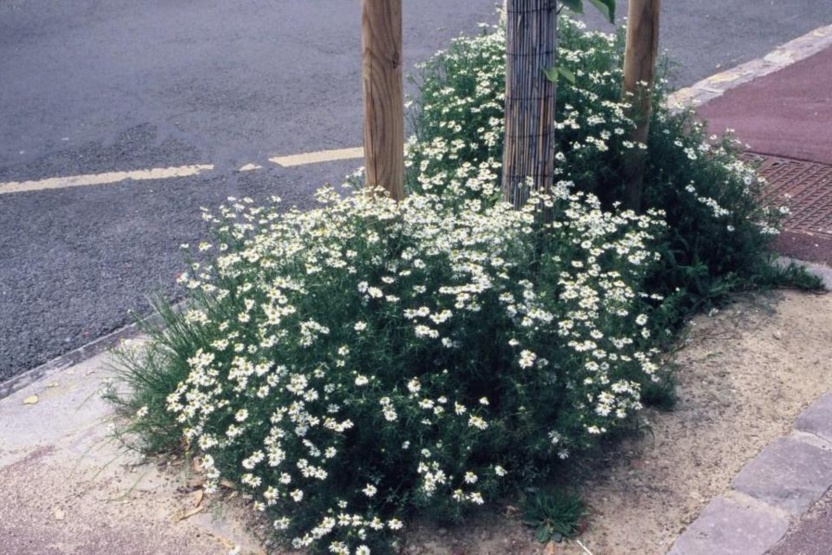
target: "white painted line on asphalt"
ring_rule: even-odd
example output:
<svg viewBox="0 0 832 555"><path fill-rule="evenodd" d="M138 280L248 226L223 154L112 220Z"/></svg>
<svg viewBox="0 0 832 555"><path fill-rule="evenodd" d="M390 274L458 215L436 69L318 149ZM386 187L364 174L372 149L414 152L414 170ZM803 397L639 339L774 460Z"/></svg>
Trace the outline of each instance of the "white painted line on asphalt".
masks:
<svg viewBox="0 0 832 555"><path fill-rule="evenodd" d="M278 156L268 159L272 162L283 167L290 167L302 165L334 161L363 158L364 154L363 146L359 148L354 148L331 150L308 153L288 156Z"/></svg>
<svg viewBox="0 0 832 555"><path fill-rule="evenodd" d="M198 165L117 172L50 178L32 181L0 183L0 194L23 192L74 187L117 183L128 180L154 180L193 176L214 169L214 165L208 164L206 165Z"/></svg>
<svg viewBox="0 0 832 555"><path fill-rule="evenodd" d="M248 163L238 169L238 172L247 172L262 169L262 166L256 164Z"/></svg>

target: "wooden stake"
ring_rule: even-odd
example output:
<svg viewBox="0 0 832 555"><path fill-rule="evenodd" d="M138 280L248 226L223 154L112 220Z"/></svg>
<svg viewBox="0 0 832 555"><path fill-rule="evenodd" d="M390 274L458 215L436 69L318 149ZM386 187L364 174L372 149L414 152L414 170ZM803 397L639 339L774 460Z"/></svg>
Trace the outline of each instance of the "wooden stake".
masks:
<svg viewBox="0 0 832 555"><path fill-rule="evenodd" d="M652 92L658 50L660 11L661 0L630 0L628 8L628 20L627 39L625 53L623 90L625 101L633 104L628 115L637 123L632 135L633 142L646 145L649 133L649 123L652 111ZM646 151L636 148L625 161L624 166L626 190L625 206L639 212L642 202L644 173L646 162Z"/></svg>
<svg viewBox="0 0 832 555"><path fill-rule="evenodd" d="M525 204L531 191L526 185L526 179L531 178L535 189L548 192L552 187L554 176L555 144L555 100L556 84L548 79L544 73L555 68L557 47L557 12L555 0L508 0L506 7L506 46L505 141L503 163L503 199L518 208Z"/></svg>
<svg viewBox="0 0 832 555"><path fill-rule="evenodd" d="M403 153L404 137L402 59L402 0L362 0L362 51L364 106L365 110L364 125L365 166L368 187L384 187L395 200L403 199L404 166Z"/></svg>

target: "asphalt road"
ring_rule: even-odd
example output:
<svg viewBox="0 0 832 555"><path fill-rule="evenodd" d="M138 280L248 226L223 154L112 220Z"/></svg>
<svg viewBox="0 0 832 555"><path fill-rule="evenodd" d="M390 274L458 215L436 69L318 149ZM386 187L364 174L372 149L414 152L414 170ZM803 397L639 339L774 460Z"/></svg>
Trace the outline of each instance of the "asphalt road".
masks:
<svg viewBox="0 0 832 555"><path fill-rule="evenodd" d="M0 4L0 183L73 175L211 163L215 169L196 177L5 194L0 195L0 382L133 321L130 312L148 313L147 295L175 296L174 277L185 266L177 245L197 242L207 234L197 212L200 206L216 206L229 195L263 198L277 194L287 202L308 206L311 192L326 181L338 181L360 162L351 161L283 169L267 161L271 156L360 146L362 139L359 0L251 0L238 2L202 0L95 1L6 0ZM817 0L665 0L661 43L679 63L674 82L681 86L770 51L775 46L832 21L832 4ZM492 0L405 0L405 61L408 71L460 32L477 33L477 22L496 22ZM242 173L235 170L250 162L265 168ZM591 15L594 24L610 29Z"/></svg>

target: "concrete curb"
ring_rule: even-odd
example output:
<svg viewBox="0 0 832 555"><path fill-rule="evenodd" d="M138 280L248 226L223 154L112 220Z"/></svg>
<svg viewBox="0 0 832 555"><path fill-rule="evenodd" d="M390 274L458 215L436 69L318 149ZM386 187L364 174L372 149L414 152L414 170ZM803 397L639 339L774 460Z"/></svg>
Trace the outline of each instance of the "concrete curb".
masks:
<svg viewBox="0 0 832 555"><path fill-rule="evenodd" d="M0 400L8 397L14 393L40 380L92 358L97 355L116 347L124 340L134 338L140 334L137 324L132 324L112 332L89 343L36 367L19 374L0 384Z"/></svg>
<svg viewBox="0 0 832 555"><path fill-rule="evenodd" d="M762 58L756 59L723 72L713 75L690 86L677 91L668 97L668 105L677 108L693 107L703 104L720 96L729 90L756 79L783 69L788 66L811 56L832 45L832 25L816 29L777 48Z"/></svg>
<svg viewBox="0 0 832 555"><path fill-rule="evenodd" d="M51 375L90 359L106 351L112 350L128 339L134 339L142 334L142 328L146 326L155 327L161 323L161 319L158 314L153 313L139 321L111 332L87 344L0 383L0 400L5 398L26 387ZM180 302L173 306L174 310L181 311L184 306L184 302Z"/></svg>
<svg viewBox="0 0 832 555"><path fill-rule="evenodd" d="M785 536L792 520L800 517L832 487L832 413L832 393L827 393L798 416L793 433L773 442L743 468L732 484L732 488L728 493L715 497L699 516L675 542L668 555L763 555Z"/></svg>
<svg viewBox="0 0 832 555"><path fill-rule="evenodd" d="M775 265L781 267L786 267L790 264L793 264L804 267L808 272L816 276L822 280L824 286L827 290L832 291L832 268L823 265L785 257L779 257L774 262Z"/></svg>

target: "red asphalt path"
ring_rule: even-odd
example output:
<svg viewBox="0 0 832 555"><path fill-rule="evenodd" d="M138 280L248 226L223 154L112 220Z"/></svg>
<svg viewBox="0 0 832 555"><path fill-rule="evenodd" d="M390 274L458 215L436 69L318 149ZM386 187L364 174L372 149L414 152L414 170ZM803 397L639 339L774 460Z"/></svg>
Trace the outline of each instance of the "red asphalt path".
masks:
<svg viewBox="0 0 832 555"><path fill-rule="evenodd" d="M748 149L753 152L832 165L832 48L828 48L816 54L776 72L759 78L728 91L698 109L698 113L708 121L711 132L720 134L728 128L733 128L738 138L748 145Z"/></svg>
<svg viewBox="0 0 832 555"><path fill-rule="evenodd" d="M762 166L761 172L772 184L771 194L790 193L793 198L788 203L793 213L785 223L785 229L774 246L782 255L832 266L832 46L778 71L731 89L697 109L698 114L709 123L710 133L721 134L730 128L736 137L746 145L748 151L770 157ZM804 161L791 163L777 158Z"/></svg>

